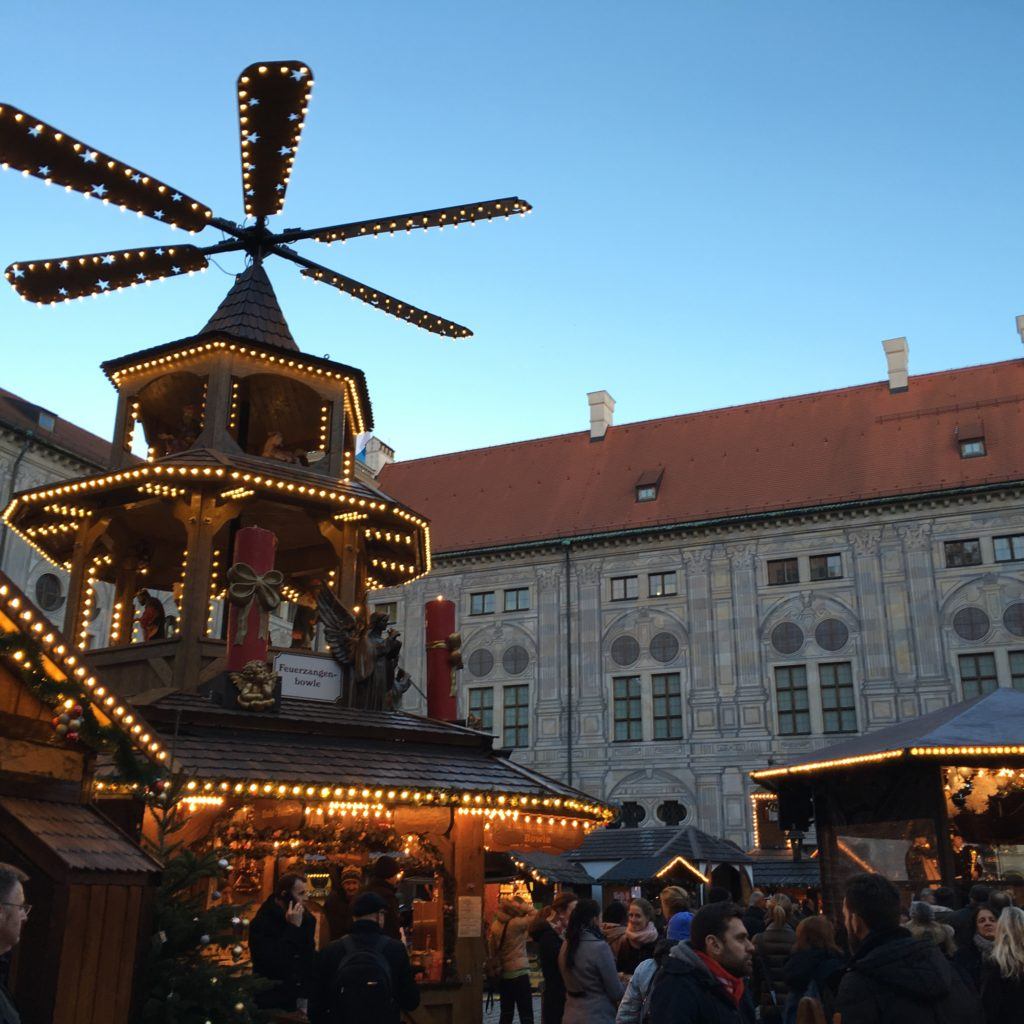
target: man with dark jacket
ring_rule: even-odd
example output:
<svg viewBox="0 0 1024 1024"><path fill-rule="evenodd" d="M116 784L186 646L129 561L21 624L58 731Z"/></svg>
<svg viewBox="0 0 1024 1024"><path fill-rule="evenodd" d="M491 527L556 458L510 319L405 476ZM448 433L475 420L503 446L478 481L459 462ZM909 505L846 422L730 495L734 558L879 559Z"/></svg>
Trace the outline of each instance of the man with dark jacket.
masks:
<svg viewBox="0 0 1024 1024"><path fill-rule="evenodd" d="M397 861L392 857L383 854L374 863L371 870L371 879L366 891L376 894L384 903L386 908L383 926L384 933L395 940L401 940L401 924L397 891L397 885L401 878L402 872Z"/></svg>
<svg viewBox="0 0 1024 1024"><path fill-rule="evenodd" d="M28 917L31 907L26 901L23 885L29 878L21 870L9 864L0 863L0 1024L20 1024L21 1018L6 987L9 964L8 954L20 940L22 928ZM29 964L22 965L30 969Z"/></svg>
<svg viewBox="0 0 1024 1024"><path fill-rule="evenodd" d="M400 1024L402 1012L411 1012L419 1006L420 996L404 944L386 936L383 926L387 908L383 900L372 892L364 892L356 897L351 906L353 921L351 934L327 945L318 956L315 965L309 1012L311 1024ZM368 993L383 988L388 989L383 1005L371 1006Z"/></svg>
<svg viewBox="0 0 1024 1024"><path fill-rule="evenodd" d="M857 874L847 882L843 907L845 925L854 949L853 960L839 987L835 1008L844 1024L974 1024L982 1018L977 1000L954 969L930 939L915 940L900 924L900 896L893 884L879 874Z"/></svg>
<svg viewBox="0 0 1024 1024"><path fill-rule="evenodd" d="M766 895L759 890L754 890L750 896L747 909L743 916L744 924L751 939L758 934L765 930L766 924L764 904Z"/></svg>
<svg viewBox="0 0 1024 1024"><path fill-rule="evenodd" d="M752 974L754 949L746 930L741 909L732 903L720 902L702 907L693 918L690 943L680 942L672 948L654 979L649 999L651 1024L752 1024L756 1014L745 981Z"/></svg>
<svg viewBox="0 0 1024 1024"><path fill-rule="evenodd" d="M958 947L968 946L973 942L975 927L975 920L977 913L988 901L991 891L989 886L981 884L974 884L969 891L969 903L960 909L955 911L946 922L953 927L955 939Z"/></svg>
<svg viewBox="0 0 1024 1024"><path fill-rule="evenodd" d="M255 999L259 1008L293 1010L304 1008L315 949L315 917L303 907L309 891L306 879L296 874L286 874L280 878L273 893L261 906L250 926L249 944L254 974L278 982L274 986L258 994Z"/></svg>

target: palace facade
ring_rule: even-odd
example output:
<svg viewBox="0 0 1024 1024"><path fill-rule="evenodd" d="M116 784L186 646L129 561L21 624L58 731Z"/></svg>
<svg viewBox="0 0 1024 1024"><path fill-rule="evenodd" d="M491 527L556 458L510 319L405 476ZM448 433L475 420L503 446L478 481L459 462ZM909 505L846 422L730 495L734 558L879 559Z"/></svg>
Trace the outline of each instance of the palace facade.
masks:
<svg viewBox="0 0 1024 1024"><path fill-rule="evenodd" d="M440 594L456 603L465 665L458 684L460 713L492 731L520 762L622 806L625 824L692 824L749 848L755 841L749 770L1003 687L1024 687L1024 360L907 377L905 339L886 342L890 379L869 385L626 425L612 424L614 403L606 391L590 395L591 428L579 433L393 464L386 448L373 448L368 462L384 489L431 519L434 569L423 581L371 594L371 603L392 613L405 640L405 665L420 683L424 678L423 604Z"/></svg>

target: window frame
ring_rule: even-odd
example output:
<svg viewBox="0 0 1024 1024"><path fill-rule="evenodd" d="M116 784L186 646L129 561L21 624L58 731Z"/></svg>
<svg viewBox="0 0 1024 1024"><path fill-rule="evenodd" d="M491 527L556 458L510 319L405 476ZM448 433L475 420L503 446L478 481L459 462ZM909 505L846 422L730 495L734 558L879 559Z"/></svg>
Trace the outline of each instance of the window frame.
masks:
<svg viewBox="0 0 1024 1024"><path fill-rule="evenodd" d="M665 570L667 571L648 573L648 598L660 598L674 596L678 596L678 579L676 570ZM654 580L657 579L661 581L662 591L657 594L654 589ZM671 580L671 590L667 589L669 577Z"/></svg>
<svg viewBox="0 0 1024 1024"><path fill-rule="evenodd" d="M639 595L639 577L636 575L624 575L620 576L610 577L610 596L609 600L615 602L637 600ZM616 596L616 584L622 583L622 596ZM629 584L631 580L633 593L629 593L630 588Z"/></svg>
<svg viewBox="0 0 1024 1024"><path fill-rule="evenodd" d="M998 563L1008 563L1024 561L1024 534L1012 534L1008 535L1001 535L992 537L993 547L993 553L994 561ZM998 544L1001 540L1009 543L1010 557L1006 558L1000 558L998 552ZM1018 545L1014 542L1019 542L1020 546L1020 554L1015 554L1015 550Z"/></svg>
<svg viewBox="0 0 1024 1024"><path fill-rule="evenodd" d="M840 579L844 578L843 556L841 552L831 552L823 554L813 555L809 557L809 581L814 582L821 582ZM815 561L824 562L825 575L815 575ZM830 562L833 558L838 562L838 574L830 574Z"/></svg>
<svg viewBox="0 0 1024 1024"><path fill-rule="evenodd" d="M958 568L978 566L984 564L980 538L975 537L943 541L943 549L946 568ZM951 552L959 545L961 549L970 544L976 545L977 561L967 561L951 560Z"/></svg>
<svg viewBox="0 0 1024 1024"><path fill-rule="evenodd" d="M1008 662L1011 688L1018 690L1024 690L1024 650L1019 649L1015 650L1008 650ZM1014 661L1015 657L1019 659L1020 671L1015 671Z"/></svg>
<svg viewBox="0 0 1024 1024"><path fill-rule="evenodd" d="M531 610L531 601L530 588L526 586L503 589L503 613ZM509 599L511 595L514 599L514 607L509 607ZM520 601L523 595L525 595L525 604L521 604Z"/></svg>
<svg viewBox="0 0 1024 1024"><path fill-rule="evenodd" d="M985 438L972 438L959 441L959 454L962 459L966 459L983 457L987 455L987 449Z"/></svg>
<svg viewBox="0 0 1024 1024"><path fill-rule="evenodd" d="M961 688L962 700L969 700L995 692L999 687L998 668L995 651L977 651L958 654L957 659L958 675ZM991 675L983 675L979 673L965 682L964 665L969 658L978 661L984 658L990 659L992 668ZM966 688L966 682L978 685L977 691L968 695ZM990 682L994 685L987 689L982 685L986 682Z"/></svg>
<svg viewBox="0 0 1024 1024"><path fill-rule="evenodd" d="M766 560L766 577L768 586L780 586L798 584L800 580L799 558L795 557L787 557L783 558L771 559ZM772 579L773 569L776 566L783 566L792 567L795 571L795 579L786 578L775 580ZM788 569L782 574L788 578Z"/></svg>
<svg viewBox="0 0 1024 1024"><path fill-rule="evenodd" d="M372 607L374 613L385 612L388 614L389 623L394 625L397 621L398 605L397 601L374 603ZM395 615L390 614L392 609Z"/></svg>
<svg viewBox="0 0 1024 1024"><path fill-rule="evenodd" d="M613 714L612 718L613 736L612 742L618 743L631 742L643 742L643 704L642 677L638 674L614 676L612 680L612 704ZM620 723L625 725L627 736L618 736ZM624 695L619 694L619 683L626 684L626 691ZM625 715L620 718L620 708L624 709ZM633 735L635 725L637 735ZM635 684L635 694L632 685Z"/></svg>
<svg viewBox="0 0 1024 1024"><path fill-rule="evenodd" d="M480 730L494 734L494 724L493 720L494 710L494 686L472 686L468 687L467 714L474 717L476 709L482 712L479 716L481 723ZM478 709L474 708L474 696L487 693L490 699L489 705L482 706ZM489 725L484 717L485 713L490 719Z"/></svg>
<svg viewBox="0 0 1024 1024"><path fill-rule="evenodd" d="M476 616L491 615L495 613L495 590L488 591L479 591L470 593L470 605L469 616ZM482 610L476 610L476 603L477 598L481 599ZM487 608L487 598L490 597L490 608Z"/></svg>
<svg viewBox="0 0 1024 1024"><path fill-rule="evenodd" d="M774 666L773 675L777 735L782 736L804 736L813 735L813 721L810 703L810 689L806 663ZM789 708L784 710L781 705L780 694L784 692L795 694L799 691L803 691L805 703L804 708L798 708L791 696ZM783 715L792 717L793 730L783 729ZM797 672L802 673L802 686L794 686L792 674ZM807 728L803 730L798 729L798 715L805 715ZM779 686L785 672L789 684L785 687Z"/></svg>
<svg viewBox="0 0 1024 1024"><path fill-rule="evenodd" d="M683 722L681 676L680 672L651 673L652 722L652 741L679 740L683 738ZM666 723L666 734L658 736L659 723ZM658 682L664 683L665 692L658 694ZM674 679L674 689L671 687Z"/></svg>
<svg viewBox="0 0 1024 1024"><path fill-rule="evenodd" d="M824 735L843 735L856 734L859 730L856 702L856 690L853 674L853 666L851 661L818 662L817 667L822 720L822 731ZM826 707L825 694L826 690L835 690L835 706L831 708ZM829 729L828 724L829 714L835 715L838 727ZM848 728L844 727L844 717L847 713L852 716L852 726ZM835 678L826 681L824 674L828 670L835 670ZM840 669L845 669L848 678L844 680L838 678ZM844 703L843 698L847 689L849 704Z"/></svg>
<svg viewBox="0 0 1024 1024"><path fill-rule="evenodd" d="M529 685L516 683L503 686L502 703L502 740L503 746L515 749L525 749L529 747ZM519 735L521 731L525 731L525 742L519 742ZM509 723L509 711L514 712L515 722ZM521 703L517 698L525 695L525 701ZM514 700L510 703L509 698L510 692L513 696Z"/></svg>
<svg viewBox="0 0 1024 1024"><path fill-rule="evenodd" d="M656 500L658 495L658 488L656 484L646 484L642 485L637 485L635 489L635 498L636 502L648 502Z"/></svg>

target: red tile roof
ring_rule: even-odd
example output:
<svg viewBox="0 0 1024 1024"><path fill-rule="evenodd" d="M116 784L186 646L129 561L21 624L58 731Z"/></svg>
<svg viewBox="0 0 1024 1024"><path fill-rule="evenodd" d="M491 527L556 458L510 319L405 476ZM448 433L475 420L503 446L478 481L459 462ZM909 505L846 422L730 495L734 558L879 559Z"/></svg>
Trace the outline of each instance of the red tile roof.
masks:
<svg viewBox="0 0 1024 1024"><path fill-rule="evenodd" d="M109 442L4 389L0 388L0 427L6 426L22 434L31 431L39 444L50 446L84 462L103 468L108 465L111 446ZM40 413L53 417L54 425L52 430L45 429L40 420Z"/></svg>
<svg viewBox="0 0 1024 1024"><path fill-rule="evenodd" d="M379 476L383 490L430 519L434 552L442 553L672 524L679 524L1024 480L1024 359L910 377L909 390L892 394L885 382L611 427L603 441L591 442L588 431L392 464ZM987 456L961 459L955 431L983 423ZM634 486L645 472L664 468L664 475L655 501L637 503Z"/></svg>

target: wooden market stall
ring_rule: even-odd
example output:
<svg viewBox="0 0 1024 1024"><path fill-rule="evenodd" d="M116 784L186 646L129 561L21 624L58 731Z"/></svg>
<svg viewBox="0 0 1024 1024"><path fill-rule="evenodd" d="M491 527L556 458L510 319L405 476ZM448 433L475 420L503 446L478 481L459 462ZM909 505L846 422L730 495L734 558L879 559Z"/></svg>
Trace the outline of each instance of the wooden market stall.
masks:
<svg viewBox="0 0 1024 1024"><path fill-rule="evenodd" d="M33 908L13 957L10 989L24 1021L60 1024L126 1024L135 1001L134 973L149 932L150 911L160 866L89 803L96 757L90 742L98 728L116 729L105 689L78 662L66 641L13 583L0 573L0 858L29 874L25 895ZM148 758L163 751L138 741L134 751ZM132 736L131 721L123 732L126 741Z"/></svg>
<svg viewBox="0 0 1024 1024"><path fill-rule="evenodd" d="M954 886L962 892L979 880L1020 888L1024 877L1024 692L1002 687L988 694L872 733L836 743L787 765L769 767L750 773L755 783L778 795L779 823L784 830L804 834L812 824L816 830L825 907L835 912L841 904L842 885L849 875L863 870L883 873L901 888L907 901L913 892L929 884Z"/></svg>

